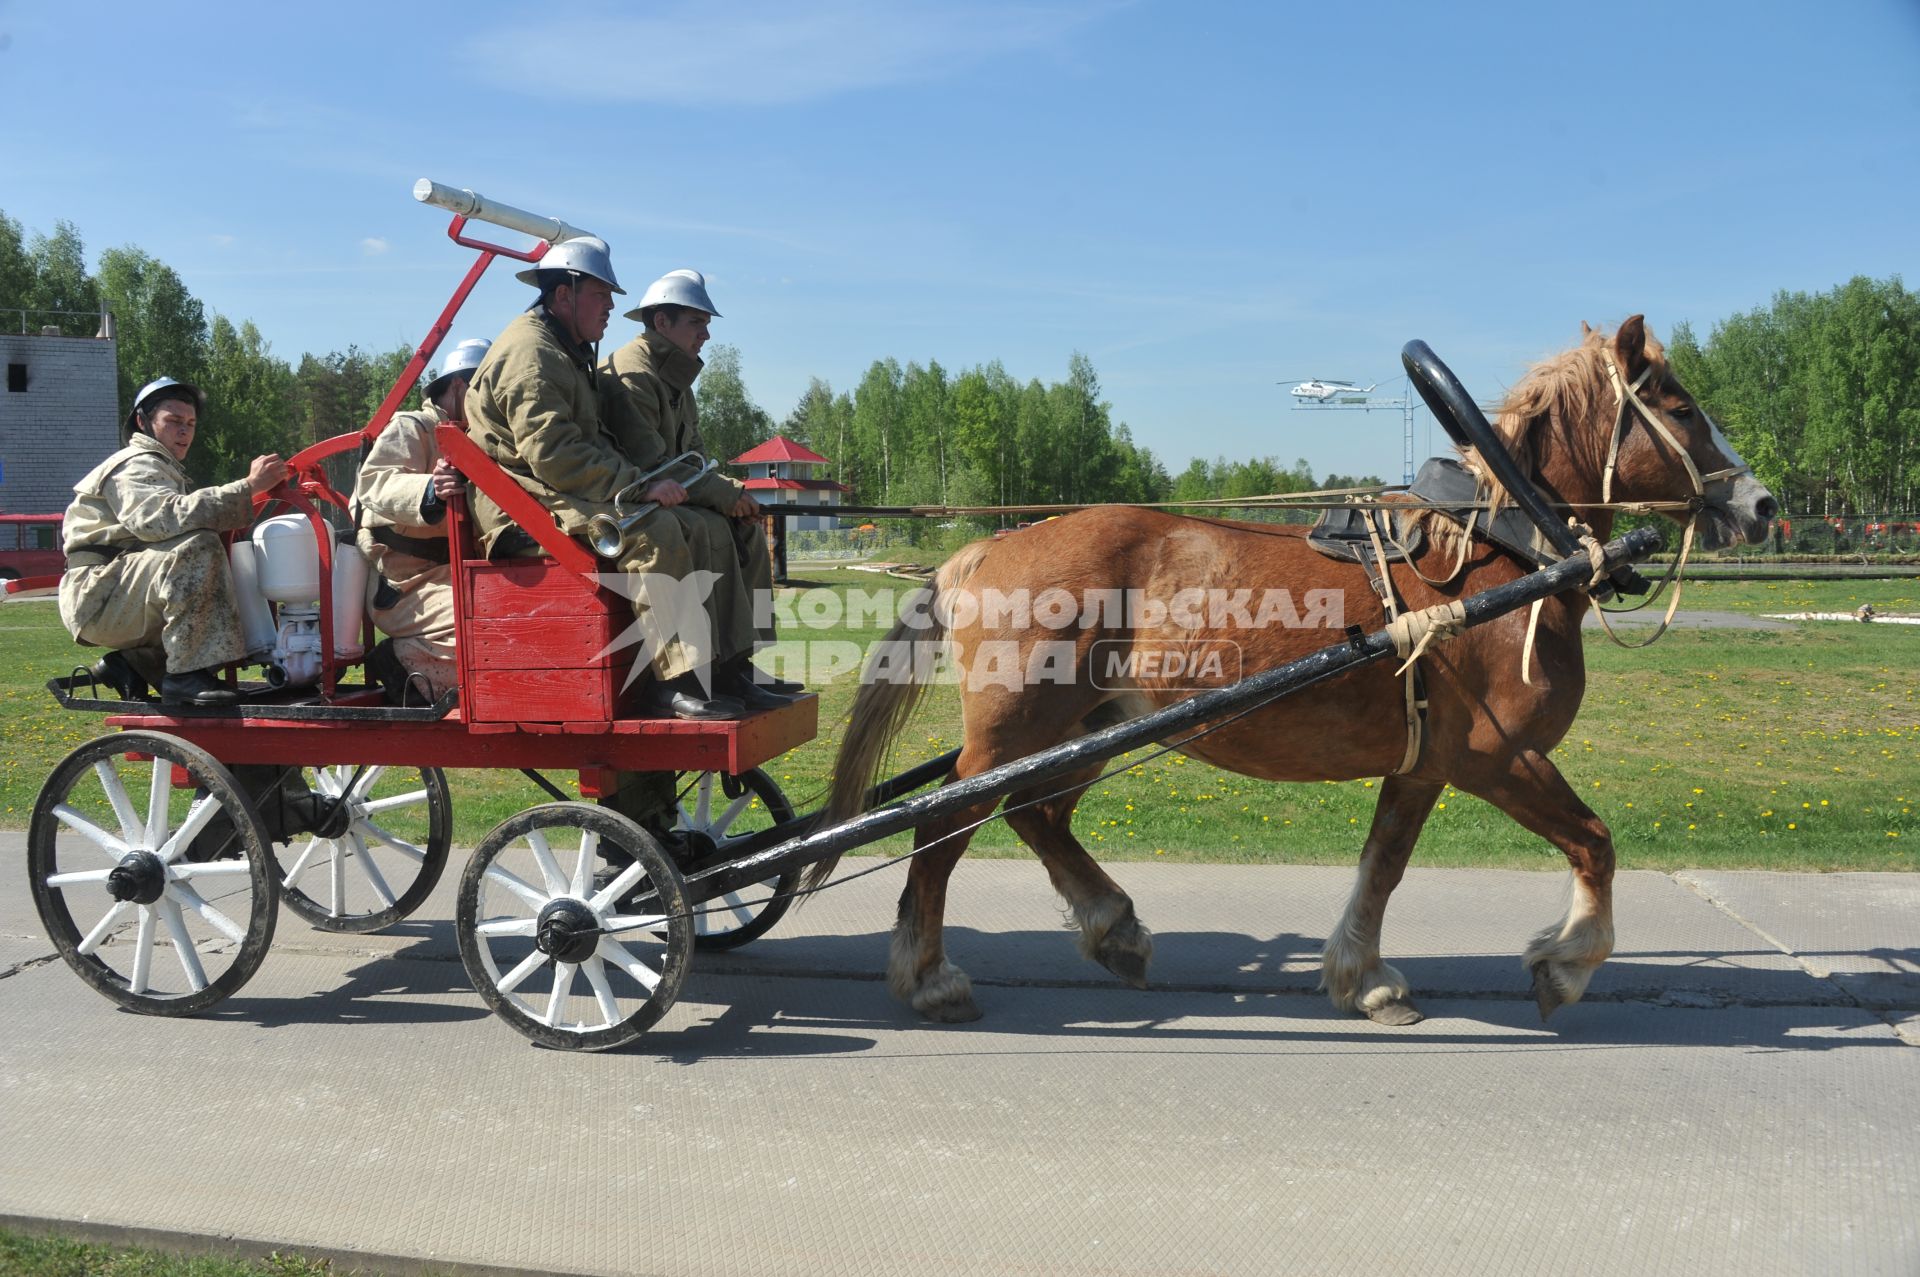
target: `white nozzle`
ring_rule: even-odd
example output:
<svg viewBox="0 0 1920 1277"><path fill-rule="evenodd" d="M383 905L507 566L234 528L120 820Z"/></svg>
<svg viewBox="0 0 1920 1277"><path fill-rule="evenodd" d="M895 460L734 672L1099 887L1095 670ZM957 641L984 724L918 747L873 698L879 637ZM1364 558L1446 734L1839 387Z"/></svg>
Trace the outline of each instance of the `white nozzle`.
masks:
<svg viewBox="0 0 1920 1277"><path fill-rule="evenodd" d="M558 219L540 216L512 206L493 201L469 189L451 187L423 178L415 183L413 193L416 200L476 220L483 221L554 243L590 234Z"/></svg>

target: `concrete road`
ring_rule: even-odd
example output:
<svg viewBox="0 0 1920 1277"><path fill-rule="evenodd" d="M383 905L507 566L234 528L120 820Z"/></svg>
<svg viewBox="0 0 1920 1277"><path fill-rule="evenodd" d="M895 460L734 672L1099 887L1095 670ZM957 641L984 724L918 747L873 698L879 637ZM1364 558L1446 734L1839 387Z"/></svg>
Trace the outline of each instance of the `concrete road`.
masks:
<svg viewBox="0 0 1920 1277"><path fill-rule="evenodd" d="M449 882L416 918L379 937L325 937L283 912L274 949L249 986L201 1019L166 1020L121 1013L52 959L23 885L20 835L0 835L9 862L0 931L0 1221L98 1236L298 1246L381 1269L665 1274L1606 1273L1920 1273L1920 876L1625 873L1618 884L1618 951L1583 1002L1540 1024L1516 957L1528 933L1559 914L1563 875L1414 870L1394 900L1386 940L1430 1018L1400 1031L1337 1014L1315 992L1317 949L1350 884L1340 869L1117 866L1158 938L1154 990L1127 990L1078 957L1036 863L967 860L953 879L950 952L973 975L987 1019L965 1027L930 1026L893 1002L878 979L899 869L830 892L736 955L700 957L676 1008L634 1047L601 1056L540 1051L485 1013L455 955Z"/></svg>

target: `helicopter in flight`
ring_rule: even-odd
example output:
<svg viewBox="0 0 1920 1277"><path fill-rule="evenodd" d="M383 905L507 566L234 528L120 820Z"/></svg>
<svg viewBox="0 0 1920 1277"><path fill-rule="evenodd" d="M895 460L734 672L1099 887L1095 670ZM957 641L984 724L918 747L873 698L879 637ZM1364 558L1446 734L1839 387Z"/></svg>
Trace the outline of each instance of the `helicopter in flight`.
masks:
<svg viewBox="0 0 1920 1277"><path fill-rule="evenodd" d="M1362 387L1350 382L1334 380L1310 379L1293 386L1290 392L1296 399L1303 401L1311 400L1323 403L1340 397L1365 395L1375 389L1378 383Z"/></svg>

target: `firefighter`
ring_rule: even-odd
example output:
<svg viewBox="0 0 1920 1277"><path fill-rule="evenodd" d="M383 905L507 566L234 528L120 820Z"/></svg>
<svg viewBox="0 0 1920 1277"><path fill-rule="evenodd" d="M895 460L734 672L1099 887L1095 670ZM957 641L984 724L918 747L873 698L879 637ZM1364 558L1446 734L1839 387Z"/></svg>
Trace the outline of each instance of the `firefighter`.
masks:
<svg viewBox="0 0 1920 1277"><path fill-rule="evenodd" d="M705 457L709 450L700 432L693 383L705 366L699 356L710 335L709 321L719 317L700 272L679 268L652 282L627 318L641 322L644 331L609 357L602 366L608 427L625 456L644 472L691 450ZM782 701L803 690L800 685L766 677L750 662L754 648L772 642L771 631L755 629L754 617L771 615L772 563L757 504L742 482L713 471L685 486L669 479L656 485L683 520L706 525L710 538L730 544L734 557L715 586L711 604L722 651L731 653L719 671L719 686L753 705Z"/></svg>
<svg viewBox="0 0 1920 1277"><path fill-rule="evenodd" d="M468 384L493 343L473 338L456 345L437 374L422 385L423 409L396 415L372 443L360 467L351 504L359 546L371 564L368 605L374 624L388 636L368 656L365 666L395 704L406 704L410 685L416 699L435 700L456 685L455 624L449 545L444 530L447 505L464 490L460 473L441 455L435 432L440 424L463 420Z"/></svg>
<svg viewBox="0 0 1920 1277"><path fill-rule="evenodd" d="M638 484L643 472L619 452L603 421L596 354L619 288L604 240L584 235L558 243L518 279L539 289L538 300L502 332L473 378L466 400L467 428L477 445L552 512L561 531L581 537L594 513L613 513L615 495ZM640 692L642 714L698 720L740 718L748 706L713 686L713 664L735 654L717 650L711 621L697 602L680 593L657 599L645 587L634 592L633 609L652 646L650 678ZM624 573L650 573L679 583L731 554L730 547L716 545L701 525L683 519L664 506L643 520L613 568ZM537 545L483 493L472 493L473 517L486 554L497 559L538 553ZM658 482L639 499L658 499Z"/></svg>
<svg viewBox="0 0 1920 1277"><path fill-rule="evenodd" d="M197 387L164 376L142 387L123 426L123 445L78 482L63 525L67 566L58 592L61 620L80 644L116 649L96 664L94 674L130 700L156 682L165 705L225 705L238 699L216 676L222 666L241 661L247 654L228 557L217 533L245 528L253 518L253 498L283 483L288 469L278 453L254 457L245 479L194 490L184 466L206 398Z"/></svg>

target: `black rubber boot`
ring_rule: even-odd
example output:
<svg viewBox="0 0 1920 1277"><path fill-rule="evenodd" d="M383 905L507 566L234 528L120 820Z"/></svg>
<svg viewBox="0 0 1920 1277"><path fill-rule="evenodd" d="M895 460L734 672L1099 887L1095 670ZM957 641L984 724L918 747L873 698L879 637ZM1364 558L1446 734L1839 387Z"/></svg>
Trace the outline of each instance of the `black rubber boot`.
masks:
<svg viewBox="0 0 1920 1277"><path fill-rule="evenodd" d="M205 707L234 705L239 699L237 692L223 685L212 670L204 669L177 674L169 673L162 678L160 691L163 704L177 706L191 705Z"/></svg>

